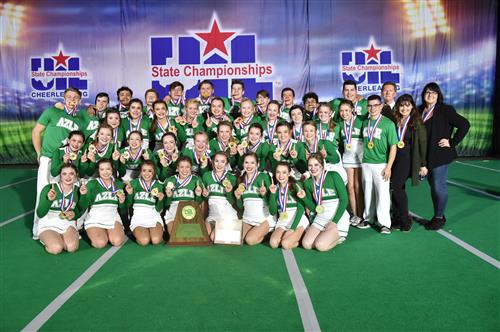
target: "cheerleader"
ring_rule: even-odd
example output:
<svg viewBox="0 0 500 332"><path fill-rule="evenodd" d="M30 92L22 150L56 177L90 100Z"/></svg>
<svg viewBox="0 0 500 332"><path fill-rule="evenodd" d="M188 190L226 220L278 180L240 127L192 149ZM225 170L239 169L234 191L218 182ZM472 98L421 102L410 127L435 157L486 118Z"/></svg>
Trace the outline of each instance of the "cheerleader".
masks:
<svg viewBox="0 0 500 332"><path fill-rule="evenodd" d="M213 157L212 166L213 170L204 174L202 179L204 187L203 192L203 197L208 197L208 216L206 219L206 227L212 241L214 240L214 225L217 220L228 220L232 221L238 219L237 213L233 206L235 202L233 191L236 185L237 180L235 176L227 171L226 169L228 165L228 157L226 153L219 151Z"/></svg>
<svg viewBox="0 0 500 332"><path fill-rule="evenodd" d="M290 113L292 128L292 138L298 142L302 142L304 141L303 134L304 110L301 106L295 105L290 109Z"/></svg>
<svg viewBox="0 0 500 332"><path fill-rule="evenodd" d="M349 227L349 216L346 210L348 203L347 191L340 175L336 172L330 172L324 169L324 161L321 154L312 154L308 161L308 169L311 175L304 183L305 190L300 190L297 194L298 197L304 200L306 207L311 211L314 216L312 225L307 230L301 243L305 249L310 249L315 248L320 251L326 251L331 249L345 240Z"/></svg>
<svg viewBox="0 0 500 332"><path fill-rule="evenodd" d="M198 115L203 117L205 119L207 118L210 109L213 96L214 88L213 83L208 80L203 80L198 84L199 95L196 99L199 103ZM222 104L222 110L223 108L223 102L221 98Z"/></svg>
<svg viewBox="0 0 500 332"><path fill-rule="evenodd" d="M243 238L248 245L255 245L262 242L265 236L274 229L276 222L274 217L269 213L268 204L267 189L271 183L269 175L258 170L258 160L256 154L251 152L245 155L243 159L243 168L244 172L240 177L238 186L234 193L239 208L243 210Z"/></svg>
<svg viewBox="0 0 500 332"><path fill-rule="evenodd" d="M275 172L275 177L278 185L272 184L269 188L270 193L269 204L269 210L272 215L278 215L278 219L275 231L271 234L270 244L272 248L278 248L280 244L286 250L296 248L305 230L309 224L309 220L306 218L303 200L297 197L297 191L298 187L294 179L291 175L291 169L289 164L284 162L279 162L276 167Z"/></svg>
<svg viewBox="0 0 500 332"><path fill-rule="evenodd" d="M167 116L167 105L164 101L160 100L153 103L154 116L151 127L151 133L153 134L155 142L154 147L154 151L162 148L163 144L162 139L166 133L170 132L176 135L178 139L176 140L180 145L180 142L185 142L187 137L184 128Z"/></svg>
<svg viewBox="0 0 500 332"><path fill-rule="evenodd" d="M236 117L239 112L242 100L244 99L244 84L242 80L237 79L233 79L231 83L231 98L223 97L224 103L224 107L226 112L233 117Z"/></svg>
<svg viewBox="0 0 500 332"><path fill-rule="evenodd" d="M300 179L302 173L306 172L306 165L305 150L302 143L297 143L295 140L291 139L291 125L287 122L278 123L277 133L278 137L278 141L276 145L271 146L270 153L272 155L271 162L271 168L275 169L278 161L283 161L291 163L292 173L295 179Z"/></svg>
<svg viewBox="0 0 500 332"><path fill-rule="evenodd" d="M178 161L177 166L178 175L168 178L165 182L165 190L166 194L165 205L170 207L165 214L165 221L169 235L171 232L173 227L173 223L177 212L177 208L180 201L194 201L200 203L203 201L202 191L200 180L197 176L192 174L192 160L185 156L181 156Z"/></svg>
<svg viewBox="0 0 500 332"><path fill-rule="evenodd" d="M47 252L53 254L58 254L65 250L69 252L73 252L77 250L79 245L79 237L75 220L80 216L81 212L77 205L80 198L80 194L85 195L87 190L84 185L80 189L76 186L77 176L77 170L75 166L71 164L64 164L60 170L59 177L59 182L46 185L42 190L40 194L38 206L36 210L36 214L39 219L35 237L40 239L40 242L44 245Z"/></svg>
<svg viewBox="0 0 500 332"><path fill-rule="evenodd" d="M73 164L77 168L79 177L83 177L87 173L88 165L87 161L87 157L83 158L83 154L81 149L84 143L84 136L83 132L79 131L71 131L68 137L67 143L58 149L56 149L53 153L51 165L51 176L56 178L59 173L60 169L63 164Z"/></svg>
<svg viewBox="0 0 500 332"><path fill-rule="evenodd" d="M138 131L143 135L142 146L145 150L149 147L149 135L151 124L151 120L142 114L143 104L140 99L131 99L129 107L128 116L122 119L121 125L125 133L125 137L129 137L130 133L134 131Z"/></svg>
<svg viewBox="0 0 500 332"><path fill-rule="evenodd" d="M145 99L146 104L143 108L143 115L148 117L148 118L152 120L154 116L154 103L159 100L159 96L157 91L154 89L147 89L145 93Z"/></svg>
<svg viewBox="0 0 500 332"><path fill-rule="evenodd" d="M208 135L204 132L197 132L194 137L194 145L192 148L184 149L183 156L187 157L191 160L192 168L192 172L196 175L202 176L206 172L210 170L210 152L208 144Z"/></svg>
<svg viewBox="0 0 500 332"><path fill-rule="evenodd" d="M211 158L217 152L224 152L229 154L229 160L228 169L234 169L237 164L238 159L237 142L231 133L233 132L231 122L223 121L219 122L217 132L217 137L209 141L209 146L211 154Z"/></svg>
<svg viewBox="0 0 500 332"><path fill-rule="evenodd" d="M87 183L87 193L81 197L80 204L81 210L85 211L90 205L90 209L84 221L84 227L93 247L98 248L104 248L109 242L114 246L120 246L125 240L125 235L122 221L118 212L118 208L123 211L126 207L125 202L125 195L122 182L114 179L113 164L110 159L100 159L97 165L98 171L98 178L91 180Z"/></svg>
<svg viewBox="0 0 500 332"><path fill-rule="evenodd" d="M184 88L183 84L178 81L173 81L169 86L169 94L163 99L167 102L168 114L169 117L174 118L181 115L184 108L184 97L183 99L184 92Z"/></svg>
<svg viewBox="0 0 500 332"><path fill-rule="evenodd" d="M156 179L156 173L154 163L149 160L145 160L140 167L140 176L126 184L125 189L127 193L127 206L133 208L133 214L131 219L130 228L134 235L138 244L144 246L150 243L154 245L161 243L163 238L164 227L160 213L163 209L164 189L163 185Z"/></svg>
<svg viewBox="0 0 500 332"><path fill-rule="evenodd" d="M278 117L279 113L280 106L279 101L273 100L269 102L267 107L266 114L264 118L264 123L266 124L264 133L264 137L267 142L271 145L275 145L278 141L276 131L278 123L282 119Z"/></svg>
<svg viewBox="0 0 500 332"><path fill-rule="evenodd" d="M125 140L125 132L121 125L121 119L119 111L112 109L108 109L105 116L104 120L104 124L106 124L112 128L112 143L118 148L122 147L122 144Z"/></svg>
<svg viewBox="0 0 500 332"><path fill-rule="evenodd" d="M247 139L243 140L237 145L238 157L238 165L240 170L243 169L243 159L244 155L250 152L255 153L258 159L259 165L259 171L263 172L266 168L267 162L267 158L269 153L270 147L268 143L262 140L263 132L263 127L259 123L255 123L250 126Z"/></svg>
<svg viewBox="0 0 500 332"><path fill-rule="evenodd" d="M268 104L270 101L270 96L268 91L264 90L259 90L256 95L256 115L264 119L265 117Z"/></svg>
<svg viewBox="0 0 500 332"><path fill-rule="evenodd" d="M88 167L87 172L87 176L93 176L96 171L96 165L99 160L104 158L113 159L115 169L118 165L119 153L117 146L111 142L112 138L112 128L106 124L102 124L97 131L96 140L89 143L86 149L86 155L82 156L82 160L87 159Z"/></svg>
<svg viewBox="0 0 500 332"><path fill-rule="evenodd" d="M172 132L168 132L163 135L162 140L163 148L158 150L153 153L153 160L155 164L159 180L163 182L166 178L172 176L175 172L175 164L179 156L179 152L177 147L175 134Z"/></svg>
<svg viewBox="0 0 500 332"><path fill-rule="evenodd" d="M319 105L318 111L317 130L317 134L319 139L328 140L335 143L335 122L333 118L333 113L331 108L329 104L321 102Z"/></svg>
<svg viewBox="0 0 500 332"><path fill-rule="evenodd" d="M217 136L218 124L222 121L227 121L232 123L233 121L232 117L225 113L224 106L224 102L222 98L218 97L213 97L210 106L210 111L208 112L208 116L205 122L205 126L210 139L211 139Z"/></svg>
<svg viewBox="0 0 500 332"><path fill-rule="evenodd" d="M189 99L185 105L185 110L184 115L175 118L175 122L185 131L186 137L184 146L189 148L193 146L193 138L196 133L204 131L204 120L202 116L198 116L199 102L195 99Z"/></svg>
<svg viewBox="0 0 500 332"><path fill-rule="evenodd" d="M139 169L142 162L146 160L150 160L152 156L152 152L148 149L143 149L143 137L141 132L137 131L132 131L128 137L128 144L129 146L121 150L120 151L119 161L118 166L118 171L119 175L124 182L128 182L138 177L140 171Z"/></svg>
<svg viewBox="0 0 500 332"><path fill-rule="evenodd" d="M361 172L361 164L363 156L363 151L362 128L363 121L361 120L362 116L357 116L354 111L354 104L349 100L344 99L339 105L339 112L341 120L337 128L338 134L337 136L343 144L344 150L342 157L347 176L347 186L349 198L349 203L352 213L350 220L352 226L357 226L362 220L363 208L363 196L361 183L362 179Z"/></svg>
<svg viewBox="0 0 500 332"><path fill-rule="evenodd" d="M237 117L234 121L234 125L236 133L236 137L241 141L243 139L247 137L250 126L254 123L258 123L262 125L260 118L254 115L254 106L251 100L246 98L241 101L240 108L240 115L242 116Z"/></svg>

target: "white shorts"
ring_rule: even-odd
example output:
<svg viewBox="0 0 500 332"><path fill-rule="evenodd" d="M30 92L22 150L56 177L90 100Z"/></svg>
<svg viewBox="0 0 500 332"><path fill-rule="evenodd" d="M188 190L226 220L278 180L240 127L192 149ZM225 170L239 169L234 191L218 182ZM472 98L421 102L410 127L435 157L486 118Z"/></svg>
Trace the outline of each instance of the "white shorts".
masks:
<svg viewBox="0 0 500 332"><path fill-rule="evenodd" d="M132 232L137 227L152 228L156 227L157 223L161 224L163 229L163 221L159 212L155 208L154 206L141 204L133 204L133 215L131 219L130 228Z"/></svg>
<svg viewBox="0 0 500 332"><path fill-rule="evenodd" d="M85 230L93 227L107 229L114 229L116 221L122 225L122 221L118 211L117 205L111 204L104 204L102 205L93 205L90 209L84 221L84 226Z"/></svg>
<svg viewBox="0 0 500 332"><path fill-rule="evenodd" d="M347 185L347 173L343 166L341 160L338 164L325 163L325 170L330 171L334 171L338 173L341 177L345 185L346 183Z"/></svg>
<svg viewBox="0 0 500 332"><path fill-rule="evenodd" d="M351 149L349 149L345 148L344 153L342 157L342 159L344 167L349 168L360 168L361 166L363 155L363 141L360 139L352 139L351 144Z"/></svg>
<svg viewBox="0 0 500 332"><path fill-rule="evenodd" d="M312 225L321 231L325 230L325 229L329 222L333 222L332 220L337 211L339 203L339 199L334 199L323 203L324 212L320 214L316 214ZM347 237L348 232L350 224L349 219L349 215L346 209L342 216L338 222L337 221L337 226L340 236Z"/></svg>
<svg viewBox="0 0 500 332"><path fill-rule="evenodd" d="M244 200L244 205L243 222L252 226L259 226L263 221L267 220L269 224L269 231L273 230L276 224L276 218L270 214L267 206L265 205L263 200L259 198L248 198Z"/></svg>
<svg viewBox="0 0 500 332"><path fill-rule="evenodd" d="M37 232L36 236L39 237L42 232L50 230L58 233L59 234L64 234L70 228L74 228L77 232L76 224L76 220L61 219L59 216L59 212L49 211L45 216L39 219L38 223Z"/></svg>
<svg viewBox="0 0 500 332"><path fill-rule="evenodd" d="M295 218L296 212L296 208L289 208L286 210L288 214L288 218L286 219L279 218L276 224L276 229L279 228L283 229L286 231L290 230L290 228ZM309 225L309 221L307 217L304 213L299 222L297 226L297 228L299 227L303 227L305 231Z"/></svg>
<svg viewBox="0 0 500 332"><path fill-rule="evenodd" d="M213 196L208 198L208 216L206 219L207 222L213 223L217 220L238 220L237 212L225 197L217 196Z"/></svg>

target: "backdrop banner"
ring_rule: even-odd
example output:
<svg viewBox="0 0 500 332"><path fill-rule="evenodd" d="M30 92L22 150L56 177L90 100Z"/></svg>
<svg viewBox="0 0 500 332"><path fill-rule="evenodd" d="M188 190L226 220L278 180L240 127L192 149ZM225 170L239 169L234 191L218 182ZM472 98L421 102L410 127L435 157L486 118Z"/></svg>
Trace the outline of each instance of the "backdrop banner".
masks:
<svg viewBox="0 0 500 332"><path fill-rule="evenodd" d="M294 1L280 0L258 1L207 0L191 1L109 1L19 1L0 4L1 46L0 117L0 164L36 163L35 155L31 142L31 130L43 110L58 101L67 87L78 87L83 93L82 105L93 103L97 92L108 92L111 98L110 106L117 104L116 90L123 85L130 87L136 97L143 99L145 90L152 87L163 97L174 80L184 83L186 98L198 96L197 83L206 78L214 83L216 95L227 96L230 91L230 81L235 78L244 79L246 96L254 100L257 90L266 89L279 101L281 88L292 87L296 93L296 103L301 103L303 93L315 91L323 102L341 96L342 81L354 78L361 95L379 94L383 82L392 81L398 85L398 94L411 93L420 105L422 88L428 82L434 81L441 85L446 102L452 105L471 122L471 130L458 148L460 156L482 156L490 152L493 121L492 98L494 87L496 51L497 0L453 0L335 1L317 0Z"/></svg>

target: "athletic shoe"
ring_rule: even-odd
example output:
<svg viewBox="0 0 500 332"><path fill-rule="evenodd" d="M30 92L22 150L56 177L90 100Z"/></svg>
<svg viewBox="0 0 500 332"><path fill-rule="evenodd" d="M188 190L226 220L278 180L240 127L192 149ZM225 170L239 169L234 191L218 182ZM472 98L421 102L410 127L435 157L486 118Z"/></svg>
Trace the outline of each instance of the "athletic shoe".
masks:
<svg viewBox="0 0 500 332"><path fill-rule="evenodd" d="M398 220L392 220L391 223L391 229L396 230L400 230L402 227L402 223Z"/></svg>
<svg viewBox="0 0 500 332"><path fill-rule="evenodd" d="M446 221L446 219L444 215L442 218L434 217L432 219L429 223L425 224L425 228L428 230L432 230L436 231L442 228L444 225Z"/></svg>
<svg viewBox="0 0 500 332"><path fill-rule="evenodd" d="M411 217L409 215L406 220L404 220L401 224L401 228L399 229L403 232L407 232L411 231L412 226L413 222Z"/></svg>
<svg viewBox="0 0 500 332"><path fill-rule="evenodd" d="M369 223L365 220L364 220L360 222L356 227L360 229L366 229L371 227Z"/></svg>
<svg viewBox="0 0 500 332"><path fill-rule="evenodd" d="M341 236L338 241L338 244L341 244L345 242L346 238L347 237Z"/></svg>
<svg viewBox="0 0 500 332"><path fill-rule="evenodd" d="M387 226L382 226L380 229L380 233L383 234L391 234L391 232L390 228L386 227Z"/></svg>
<svg viewBox="0 0 500 332"><path fill-rule="evenodd" d="M361 221L362 223L363 219L357 216L353 215L350 219L350 222L352 226L357 226Z"/></svg>

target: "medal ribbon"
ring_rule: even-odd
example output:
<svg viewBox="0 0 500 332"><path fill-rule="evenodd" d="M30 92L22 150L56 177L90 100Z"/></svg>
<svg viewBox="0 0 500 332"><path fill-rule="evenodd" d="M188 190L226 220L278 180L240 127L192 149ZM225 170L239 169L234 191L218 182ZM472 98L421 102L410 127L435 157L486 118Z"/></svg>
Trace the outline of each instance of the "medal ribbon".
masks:
<svg viewBox="0 0 500 332"><path fill-rule="evenodd" d="M285 147L283 149L283 155L288 154L288 150L289 150L292 144L293 143L291 139L287 142L287 143ZM281 144L278 140L278 148L281 148Z"/></svg>
<svg viewBox="0 0 500 332"><path fill-rule="evenodd" d="M293 134L294 138L298 141L301 141L302 140L303 132L302 134L303 128L304 127L300 126L300 130L298 131L297 131L294 126L294 129Z"/></svg>
<svg viewBox="0 0 500 332"><path fill-rule="evenodd" d="M191 181L192 177L192 175L190 175L185 179L181 182L179 181L179 177L178 175L174 177L176 178L177 189L183 188L185 186Z"/></svg>
<svg viewBox="0 0 500 332"><path fill-rule="evenodd" d="M114 184L114 180L115 179L111 178L111 183L109 187L106 186L104 181L99 177L98 179L97 177L97 182L107 191L112 191L110 192L114 193L116 192Z"/></svg>
<svg viewBox="0 0 500 332"><path fill-rule="evenodd" d="M306 144L307 150L308 148L309 153L316 153L318 149L319 140L317 136L316 136L311 150L311 147L310 149L308 144Z"/></svg>
<svg viewBox="0 0 500 332"><path fill-rule="evenodd" d="M288 180L285 185L285 188L282 192L281 188L279 188L278 193L278 204L280 208L280 212L285 212L286 210L288 195L289 188L288 184Z"/></svg>
<svg viewBox="0 0 500 332"><path fill-rule="evenodd" d="M250 143L248 146L246 150L247 153L249 150L253 152L256 152L261 143L260 139L255 145L250 146Z"/></svg>
<svg viewBox="0 0 500 332"><path fill-rule="evenodd" d="M379 115L375 121L375 123L372 127L371 123L372 119L370 118L368 122L367 134L368 136L369 142L372 142L373 140L375 131L382 118L382 114L379 114Z"/></svg>
<svg viewBox="0 0 500 332"><path fill-rule="evenodd" d="M102 156L107 150L109 146L109 143L105 145L100 147L98 146L96 146L96 151L98 154L98 155L102 157Z"/></svg>
<svg viewBox="0 0 500 332"><path fill-rule="evenodd" d="M319 181L317 184L315 177L313 177L313 183L314 189L313 193L314 199L318 205L321 205L322 201L323 191L323 187L326 176L327 171L323 171L323 172L320 177Z"/></svg>
<svg viewBox="0 0 500 332"><path fill-rule="evenodd" d="M131 160L135 162L136 161L137 161L142 154L143 149L142 145L138 150L137 155L136 153L135 157L132 157L131 155ZM129 151L131 152L130 148Z"/></svg>
<svg viewBox="0 0 500 332"><path fill-rule="evenodd" d="M171 100L172 104L175 106L181 105L185 104L183 102L183 98L182 96L180 97L175 101L172 97Z"/></svg>
<svg viewBox="0 0 500 332"><path fill-rule="evenodd" d="M402 127L399 124L397 128L398 141L402 141L404 140L404 136L407 129L410 118L410 116L408 116L404 123Z"/></svg>
<svg viewBox="0 0 500 332"><path fill-rule="evenodd" d="M323 123L320 122L319 125L319 135L321 139L326 139L328 135L328 125L327 123L327 128L324 132L323 129Z"/></svg>
<svg viewBox="0 0 500 332"><path fill-rule="evenodd" d="M138 120L136 125L134 126L132 122L132 120L129 116L129 132L131 132L135 130L140 131L140 127L142 122L142 115L141 115Z"/></svg>
<svg viewBox="0 0 500 332"><path fill-rule="evenodd" d="M158 123L158 127L162 133L162 135L166 133L167 133L168 129L171 125L170 118L168 117L166 117L167 122L166 123L165 127L162 127L162 126L159 120Z"/></svg>
<svg viewBox="0 0 500 332"><path fill-rule="evenodd" d="M275 120L274 124L270 126L270 122L267 123L267 127L268 139L269 143L272 143L274 138L274 136L276 129L277 120Z"/></svg>
<svg viewBox="0 0 500 332"><path fill-rule="evenodd" d="M118 127L114 129L113 130L113 140L114 144L118 144Z"/></svg>
<svg viewBox="0 0 500 332"><path fill-rule="evenodd" d="M215 171L212 171L212 175L215 181L221 183L222 183L222 182L225 178L227 174L227 171L224 172L221 177L218 177Z"/></svg>
<svg viewBox="0 0 500 332"><path fill-rule="evenodd" d="M205 100L201 97L201 96L200 94L199 99L202 105L207 105L211 104L211 99L213 98L209 97Z"/></svg>
<svg viewBox="0 0 500 332"><path fill-rule="evenodd" d="M63 212L68 212L71 208L72 205L74 201L74 191L72 188L71 195L68 202L66 204L66 196L63 189L62 185L59 183L57 183L59 189L62 195L62 199L60 205L60 210Z"/></svg>
<svg viewBox="0 0 500 332"><path fill-rule="evenodd" d="M201 163L200 160L202 158L198 159L198 158L195 150L193 148L193 156L195 160L196 164L200 164ZM206 150L202 153L206 156L208 162L209 160L210 162L210 157L207 150Z"/></svg>
<svg viewBox="0 0 500 332"><path fill-rule="evenodd" d="M64 108L66 113L69 115L74 117L75 116L77 112L77 108L72 109L68 108L65 104Z"/></svg>
<svg viewBox="0 0 500 332"><path fill-rule="evenodd" d="M145 181L141 178L139 178L139 180L140 184L144 191L150 193L153 187L156 182L156 180L154 180L152 181L150 186L147 185L146 181Z"/></svg>
<svg viewBox="0 0 500 332"><path fill-rule="evenodd" d="M246 120L241 122L240 127L240 129L244 129L245 127L249 125L253 118L253 114Z"/></svg>
<svg viewBox="0 0 500 332"><path fill-rule="evenodd" d="M428 110L424 110L423 114L422 115L423 121L424 123L429 120L433 113L433 111L435 107L435 104L433 107Z"/></svg>
<svg viewBox="0 0 500 332"><path fill-rule="evenodd" d="M218 140L218 143L221 150L221 151L225 152L228 147L227 144L225 144L220 140Z"/></svg>
<svg viewBox="0 0 500 332"><path fill-rule="evenodd" d="M348 124L345 120L344 123L344 132L346 139L345 138L346 144L350 144L352 139L352 133L354 125L355 116L354 113L351 117Z"/></svg>
<svg viewBox="0 0 500 332"><path fill-rule="evenodd" d="M252 185L256 178L258 174L258 172L259 171L255 170L254 174L250 180L249 180L248 176L248 172L245 176L245 188L249 189L251 185Z"/></svg>

